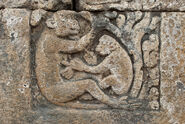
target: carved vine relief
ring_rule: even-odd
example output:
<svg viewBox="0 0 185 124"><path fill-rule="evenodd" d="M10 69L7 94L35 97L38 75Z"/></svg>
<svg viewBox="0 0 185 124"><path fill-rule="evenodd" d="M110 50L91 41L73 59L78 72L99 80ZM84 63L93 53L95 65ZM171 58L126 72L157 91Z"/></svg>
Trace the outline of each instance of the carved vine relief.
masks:
<svg viewBox="0 0 185 124"><path fill-rule="evenodd" d="M110 108L135 109L144 107L149 109L158 110L160 105L159 99L160 95L159 88L160 83L159 62L160 39L159 38L160 15L156 13L129 12L129 13L106 12L93 14L85 11L77 13L72 11L63 10L54 13L51 17L47 19L45 23L46 25L37 43L36 60L36 73L39 87L43 95L51 102L58 105L77 108Z"/></svg>

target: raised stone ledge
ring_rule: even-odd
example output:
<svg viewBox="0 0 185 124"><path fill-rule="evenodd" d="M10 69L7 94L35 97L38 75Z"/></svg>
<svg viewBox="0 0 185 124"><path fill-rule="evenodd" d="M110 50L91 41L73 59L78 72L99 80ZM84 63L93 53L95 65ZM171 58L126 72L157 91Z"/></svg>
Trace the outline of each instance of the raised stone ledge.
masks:
<svg viewBox="0 0 185 124"><path fill-rule="evenodd" d="M53 11L65 9L71 10L84 11L82 10L91 11L103 11L108 10L127 11L174 11L185 11L185 1L183 0L175 0L177 1L171 0L46 0L1 0L0 3L0 8L23 8L38 9L42 9L50 11Z"/></svg>
<svg viewBox="0 0 185 124"><path fill-rule="evenodd" d="M72 9L72 1L70 0L1 0L0 3L0 8L22 8L37 9L43 9L51 11L54 11L64 9Z"/></svg>
<svg viewBox="0 0 185 124"><path fill-rule="evenodd" d="M94 11L114 10L123 11L129 10L134 11L185 11L185 1L183 0L175 0L177 1L171 0L79 0L79 1L77 4L77 9L81 11L81 10Z"/></svg>

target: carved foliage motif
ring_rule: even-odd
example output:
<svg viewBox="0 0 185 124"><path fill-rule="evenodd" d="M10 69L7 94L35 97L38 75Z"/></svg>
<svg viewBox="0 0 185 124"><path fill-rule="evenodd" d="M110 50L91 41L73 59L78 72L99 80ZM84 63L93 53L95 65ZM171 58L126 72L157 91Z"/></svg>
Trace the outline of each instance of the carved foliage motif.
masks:
<svg viewBox="0 0 185 124"><path fill-rule="evenodd" d="M84 11L79 13L71 11L62 10L52 14L45 22L46 25L37 43L36 60L36 74L38 82L37 82L43 96L44 96L51 102L55 104L68 107L92 109L97 108L110 108L133 109L139 109L143 107L147 109L158 110L160 106L159 98L160 96L160 74L159 66L160 40L159 36L160 28L160 13L154 13L130 12L128 13L114 12L102 12L94 14Z"/></svg>

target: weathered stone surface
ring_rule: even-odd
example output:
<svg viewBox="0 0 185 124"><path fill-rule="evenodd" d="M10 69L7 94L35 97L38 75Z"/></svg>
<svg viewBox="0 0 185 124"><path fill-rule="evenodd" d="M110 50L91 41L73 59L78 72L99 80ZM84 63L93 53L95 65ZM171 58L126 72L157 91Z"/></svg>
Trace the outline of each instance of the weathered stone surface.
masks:
<svg viewBox="0 0 185 124"><path fill-rule="evenodd" d="M30 23L32 26L37 26L41 21L42 19L46 14L48 12L42 9L40 9L32 11Z"/></svg>
<svg viewBox="0 0 185 124"><path fill-rule="evenodd" d="M95 11L106 10L112 9L119 10L129 10L127 9L134 10L141 10L142 8L142 2L139 0L79 0L79 5L78 9L83 10Z"/></svg>
<svg viewBox="0 0 185 124"><path fill-rule="evenodd" d="M20 7L28 7L29 6L30 0L1 0L0 3L2 6L11 8Z"/></svg>
<svg viewBox="0 0 185 124"><path fill-rule="evenodd" d="M13 8L20 7L31 8L36 9L55 10L68 9L72 9L72 6L78 9L79 10L96 11L107 10L113 10L111 9L123 11L128 10L135 10L139 11L143 10L148 11L164 11L162 10L169 11L185 11L185 1L183 0L176 0L178 1L170 0L84 0L74 1L75 3L76 4L72 5L73 4L72 0L1 0L0 3L0 8L3 7Z"/></svg>
<svg viewBox="0 0 185 124"><path fill-rule="evenodd" d="M79 13L72 11L62 10L55 13L45 21L47 26L42 33L36 45L36 74L39 87L42 93L51 103L71 108L83 108L87 109L98 108L140 109L144 107L146 109L159 110L159 89L160 85L159 74L159 49L160 41L159 37L160 19L161 21L160 13L155 13L130 12L126 13L116 12L104 12L93 14L84 11ZM82 100L83 95L91 95L91 100ZM153 92L152 87L156 87L155 94Z"/></svg>
<svg viewBox="0 0 185 124"><path fill-rule="evenodd" d="M147 111L143 112L133 111L128 112L121 110L89 110L65 109L60 109L62 108L56 109L44 109L43 107L42 111L43 115L35 114L36 118L37 117L32 123L41 124L43 123L48 124L59 124L57 123L66 124L89 124L125 124L144 123L151 123L152 120L150 120L152 116Z"/></svg>
<svg viewBox="0 0 185 124"><path fill-rule="evenodd" d="M22 8L37 9L53 10L67 9L71 9L72 7L72 1L70 0L0 0L0 8Z"/></svg>
<svg viewBox="0 0 185 124"><path fill-rule="evenodd" d="M30 85L29 67L30 59L29 47L30 35L30 29L29 22L30 12L24 9L5 9L1 11L0 20L0 120L2 124L21 123L25 121L26 120L26 116L28 112L30 107L31 97L29 85Z"/></svg>
<svg viewBox="0 0 185 124"><path fill-rule="evenodd" d="M141 10L156 11L160 11L164 10L171 11L185 11L185 1L183 0L176 0L178 1L170 0L79 0L79 5L78 9L80 10L97 11L104 10L108 10L112 9L124 11L127 10Z"/></svg>
<svg viewBox="0 0 185 124"><path fill-rule="evenodd" d="M31 5L35 10L35 8L38 9L52 10L67 9L71 9L72 5L72 1L70 0L33 0L31 1Z"/></svg>
<svg viewBox="0 0 185 124"><path fill-rule="evenodd" d="M162 18L163 18L161 26L161 53L160 57L161 61L161 105L164 111L163 113L162 111L161 117L166 117L164 118L160 118L159 121L161 123L177 123L181 124L185 123L185 115L184 117L185 109L185 103L184 105L185 97L185 45L185 13L178 13L173 12L169 13L162 13Z"/></svg>
<svg viewBox="0 0 185 124"><path fill-rule="evenodd" d="M132 124L136 123L147 124L185 124L185 119L184 115L185 111L185 74L184 70L185 64L185 32L185 13L181 12L160 12L163 11L184 11L184 0L175 1L167 0L162 1L156 0L83 0L76 1L66 0L2 0L0 3L0 101L0 123L5 124L72 124ZM72 5L74 10L89 10L83 11L61 10L71 8Z"/></svg>
<svg viewBox="0 0 185 124"><path fill-rule="evenodd" d="M56 123L106 123L110 124L133 123L157 123L162 124L167 123L184 123L184 78L184 28L184 13L137 12L102 12L94 14L87 12L78 13L70 11L59 11L51 15L46 21L46 27L42 33L36 45L36 72L38 83L42 93L40 97L44 96L50 101L48 103L41 99L37 104L39 112L43 108L38 106L43 104L49 107L44 110L45 116L38 114L39 118L34 122L41 123L49 121ZM128 87L122 83L116 82L119 74L117 69L121 70L121 68L115 68L120 65L119 60L123 62L121 67L126 67L127 73L120 73L129 80L133 76L132 83L128 93ZM101 71L106 70L107 66L109 71L103 74L103 81L102 81ZM50 103L59 105L58 107L54 106L49 109ZM97 84L93 83L93 79L97 79ZM60 119L53 119L56 114ZM88 77L87 73L90 73L90 80ZM119 89L113 84L118 84ZM71 108L79 108L77 111ZM87 92L83 93L84 87ZM114 56L109 61L112 54ZM76 119L71 119L74 115ZM82 24L87 25L84 28ZM135 69L133 73L131 68ZM72 96L67 97L70 93ZM83 96L76 97L80 94ZM124 86L122 90L121 84ZM144 106L140 106L141 102ZM51 108L55 109L52 112ZM110 87L109 90L105 88ZM126 63L127 67L123 64ZM118 56L121 58L116 58ZM101 63L108 62L104 64Z"/></svg>
<svg viewBox="0 0 185 124"><path fill-rule="evenodd" d="M170 0L142 0L143 10L149 10L149 11L153 10L157 10L164 11L162 10L173 11L185 11L185 1L183 0L176 0L178 1Z"/></svg>

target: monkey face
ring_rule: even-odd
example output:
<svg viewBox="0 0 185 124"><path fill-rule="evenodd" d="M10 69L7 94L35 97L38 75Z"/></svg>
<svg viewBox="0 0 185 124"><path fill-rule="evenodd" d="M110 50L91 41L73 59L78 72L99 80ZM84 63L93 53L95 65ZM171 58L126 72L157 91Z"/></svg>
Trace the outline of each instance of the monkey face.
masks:
<svg viewBox="0 0 185 124"><path fill-rule="evenodd" d="M71 35L77 35L80 31L80 27L77 20L70 18L71 19L66 19L62 20L63 21L59 23L60 25L59 24L55 31L57 32L55 33L59 36L63 37Z"/></svg>
<svg viewBox="0 0 185 124"><path fill-rule="evenodd" d="M79 34L80 30L80 26L79 23L75 17L75 13L71 11L60 11L62 12L55 13L52 18L49 18L46 22L47 26L50 28L54 29L56 35L60 37L74 36L75 35Z"/></svg>
<svg viewBox="0 0 185 124"><path fill-rule="evenodd" d="M100 55L108 55L118 47L118 45L115 39L107 35L103 35L99 40L99 44L97 45L96 50Z"/></svg>

